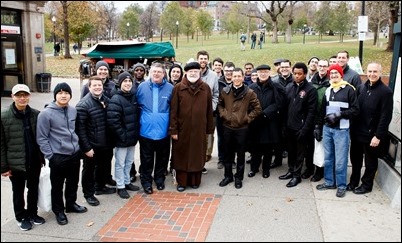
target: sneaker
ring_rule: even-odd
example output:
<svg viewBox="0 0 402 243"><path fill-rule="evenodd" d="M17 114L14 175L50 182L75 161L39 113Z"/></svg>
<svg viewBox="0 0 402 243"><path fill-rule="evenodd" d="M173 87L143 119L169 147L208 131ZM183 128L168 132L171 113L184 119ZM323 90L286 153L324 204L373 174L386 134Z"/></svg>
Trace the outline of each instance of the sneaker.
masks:
<svg viewBox="0 0 402 243"><path fill-rule="evenodd" d="M340 188L339 187L336 193L336 196L341 198L345 196L346 192L346 189Z"/></svg>
<svg viewBox="0 0 402 243"><path fill-rule="evenodd" d="M202 174L207 174L208 172L208 170L204 167L202 170Z"/></svg>
<svg viewBox="0 0 402 243"><path fill-rule="evenodd" d="M217 163L217 167L218 169L222 169L224 166L222 161L221 161Z"/></svg>
<svg viewBox="0 0 402 243"><path fill-rule="evenodd" d="M119 196L123 199L127 199L131 197L130 196L127 191L126 189L117 189L117 192Z"/></svg>
<svg viewBox="0 0 402 243"><path fill-rule="evenodd" d="M37 215L33 215L35 216L31 216L30 219L31 223L35 224L36 225L41 225L45 223L46 222L44 218Z"/></svg>
<svg viewBox="0 0 402 243"><path fill-rule="evenodd" d="M32 229L32 224L30 220L30 218L25 218L21 221L17 221L17 225L19 226L22 231L27 231Z"/></svg>
<svg viewBox="0 0 402 243"><path fill-rule="evenodd" d="M140 188L139 187L134 185L130 183L131 184L126 184L125 187L125 189L132 191L138 191Z"/></svg>

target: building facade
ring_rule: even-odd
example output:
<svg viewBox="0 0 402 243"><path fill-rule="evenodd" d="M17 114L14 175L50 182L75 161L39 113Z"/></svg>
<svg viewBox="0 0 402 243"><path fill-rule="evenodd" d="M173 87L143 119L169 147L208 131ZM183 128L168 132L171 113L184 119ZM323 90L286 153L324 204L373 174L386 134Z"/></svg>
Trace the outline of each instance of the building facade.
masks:
<svg viewBox="0 0 402 243"><path fill-rule="evenodd" d="M44 73L46 69L44 46L45 41L43 9L46 1L3 1L1 5L1 51L2 55L1 80L0 89L2 96L9 96L14 85L19 83L23 83L29 86L32 91L37 91L35 76L39 73Z"/></svg>

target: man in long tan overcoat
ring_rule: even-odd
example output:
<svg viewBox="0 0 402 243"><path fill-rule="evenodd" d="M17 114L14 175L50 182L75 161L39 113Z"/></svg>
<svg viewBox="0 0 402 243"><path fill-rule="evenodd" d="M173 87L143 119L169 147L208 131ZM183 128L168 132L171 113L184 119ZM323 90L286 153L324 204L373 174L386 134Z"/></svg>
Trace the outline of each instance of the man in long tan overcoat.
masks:
<svg viewBox="0 0 402 243"><path fill-rule="evenodd" d="M200 75L200 64L197 62L190 62L184 68L186 73L182 81L174 87L171 103L170 120L170 125L169 129L172 139L172 164L176 174L177 189L180 193L185 190L188 185L195 189L198 188L201 182L202 170L205 164L206 138L206 134L212 134L214 129L213 122L212 100L210 88L206 83L201 80Z"/></svg>

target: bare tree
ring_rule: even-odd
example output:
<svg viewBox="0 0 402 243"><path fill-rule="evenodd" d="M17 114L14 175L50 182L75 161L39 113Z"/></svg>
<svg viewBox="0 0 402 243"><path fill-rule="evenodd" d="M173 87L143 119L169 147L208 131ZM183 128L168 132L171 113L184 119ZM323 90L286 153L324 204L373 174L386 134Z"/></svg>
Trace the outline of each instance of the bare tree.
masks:
<svg viewBox="0 0 402 243"><path fill-rule="evenodd" d="M289 9L287 25L286 36L286 41L287 43L291 43L292 31L293 17L294 19L293 13L295 4L299 1L290 1L289 4L290 9Z"/></svg>
<svg viewBox="0 0 402 243"><path fill-rule="evenodd" d="M147 38L148 39L152 38L155 31L158 25L160 13L156 2L153 2L147 6L141 17L142 27L141 25L142 31Z"/></svg>
<svg viewBox="0 0 402 243"><path fill-rule="evenodd" d="M394 27L394 24L398 22L398 15L400 12L400 2L398 1L389 1L389 10L390 14L389 23L389 34L388 39L389 37L388 44L386 50L387 51L393 51L394 45L394 35L393 31Z"/></svg>
<svg viewBox="0 0 402 243"><path fill-rule="evenodd" d="M278 43L278 38L277 34L278 28L278 17L285 9L289 1L268 1L266 2L260 1L265 11L268 15L272 21L272 34L273 32L272 39L272 43ZM262 20L266 23L269 23L268 19L263 16L255 16L258 18ZM265 3L266 4L268 5L266 7Z"/></svg>

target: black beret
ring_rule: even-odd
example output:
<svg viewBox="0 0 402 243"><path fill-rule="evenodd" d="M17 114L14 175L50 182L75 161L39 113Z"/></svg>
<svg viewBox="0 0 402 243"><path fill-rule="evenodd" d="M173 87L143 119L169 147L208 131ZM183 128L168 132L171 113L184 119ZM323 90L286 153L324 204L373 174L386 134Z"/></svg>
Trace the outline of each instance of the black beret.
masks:
<svg viewBox="0 0 402 243"><path fill-rule="evenodd" d="M268 65L264 64L259 66L255 69L258 70L271 70L271 67Z"/></svg>
<svg viewBox="0 0 402 243"><path fill-rule="evenodd" d="M201 67L199 63L197 62L190 62L186 64L184 68L185 72L186 71L193 69L201 69Z"/></svg>
<svg viewBox="0 0 402 243"><path fill-rule="evenodd" d="M286 60L282 58L277 58L279 59L275 59L273 63L275 65L279 64L284 61Z"/></svg>

